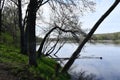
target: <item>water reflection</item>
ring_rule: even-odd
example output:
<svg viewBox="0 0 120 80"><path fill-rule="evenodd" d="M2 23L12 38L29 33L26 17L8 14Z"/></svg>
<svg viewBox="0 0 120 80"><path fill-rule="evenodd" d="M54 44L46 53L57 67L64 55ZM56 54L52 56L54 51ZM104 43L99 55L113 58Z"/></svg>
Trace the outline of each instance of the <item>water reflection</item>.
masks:
<svg viewBox="0 0 120 80"><path fill-rule="evenodd" d="M96 75L96 76L102 80L120 80L120 75L119 77L120 71L120 45L110 44L86 44L84 48L81 53L81 56L91 56L95 57L93 56L98 57L96 56L100 57L100 56L104 58L102 60L98 59L77 59L74 63L72 67L73 72L78 72L82 70L89 72L87 73L92 73ZM70 57L75 50L76 50L77 46L78 45L70 44L69 43L67 44L61 49L57 55L58 56L63 58L64 57Z"/></svg>
<svg viewBox="0 0 120 80"><path fill-rule="evenodd" d="M98 59L77 59L72 67L74 67L73 70L73 71L77 71L75 72L82 70L80 69L87 71L87 72L95 74L98 77L102 78L102 80L120 80L120 75L119 77L120 71L120 57L119 59L120 55L120 47L119 45L107 44L94 44L96 45L91 44L87 44L85 48L83 50L81 54L81 56L102 56L103 58L102 60ZM70 57L71 55L77 47L76 45L66 44L62 49L57 55L57 56L62 57Z"/></svg>

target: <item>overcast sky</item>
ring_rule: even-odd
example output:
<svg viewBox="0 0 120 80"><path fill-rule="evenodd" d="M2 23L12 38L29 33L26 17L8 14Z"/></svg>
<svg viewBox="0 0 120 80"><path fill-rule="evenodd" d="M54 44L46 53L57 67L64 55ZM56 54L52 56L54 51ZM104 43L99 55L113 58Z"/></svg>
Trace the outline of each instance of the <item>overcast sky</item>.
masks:
<svg viewBox="0 0 120 80"><path fill-rule="evenodd" d="M80 20L82 20L83 24L82 22L82 28L85 29L89 29L93 27L93 26L98 20L114 2L116 0L92 0L95 1L96 5L95 8L95 12L93 13L90 12L85 14ZM107 33L120 32L120 3L113 11L102 23L98 28L95 33ZM46 20L50 20L47 18L49 18L49 14L50 10L48 6L49 5L47 5L41 6L44 8L44 12L46 12L42 15L44 15L44 19ZM39 29L40 30L41 29L36 28L37 32L37 35L41 34L40 33ZM38 23L40 23L39 20Z"/></svg>
<svg viewBox="0 0 120 80"><path fill-rule="evenodd" d="M94 0L96 3L96 7L94 8L96 8L94 13L89 13L82 17L84 18L82 18L83 24L83 28L89 28L93 27L93 26L97 21L103 14L104 13L105 13L108 8L113 4L115 0ZM104 21L99 27L96 31L95 33L107 33L116 32L120 32L120 3L114 10Z"/></svg>

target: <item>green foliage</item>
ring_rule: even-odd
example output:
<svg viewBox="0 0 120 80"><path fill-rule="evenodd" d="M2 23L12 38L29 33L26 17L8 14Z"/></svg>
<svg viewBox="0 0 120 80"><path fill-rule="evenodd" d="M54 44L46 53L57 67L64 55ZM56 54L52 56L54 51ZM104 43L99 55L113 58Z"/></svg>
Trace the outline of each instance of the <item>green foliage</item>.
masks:
<svg viewBox="0 0 120 80"><path fill-rule="evenodd" d="M0 40L0 44L3 44L11 46L19 47L19 38L14 39L12 35L10 33L4 32L5 33L1 33ZM18 36L17 35L17 37L18 37Z"/></svg>
<svg viewBox="0 0 120 80"><path fill-rule="evenodd" d="M34 77L36 77L40 75L42 77L46 79L44 80L69 80L70 79L70 75L69 77L68 73L63 73L65 74L59 73L58 76L55 76L55 71L57 63L57 62L52 59L48 58L43 58L45 57L42 58L37 60L38 64L38 67L35 67L33 66L29 68L29 71L34 73Z"/></svg>
<svg viewBox="0 0 120 80"><path fill-rule="evenodd" d="M120 40L120 32L116 32L118 33L112 33L100 34L95 34L94 37L95 39L100 40Z"/></svg>
<svg viewBox="0 0 120 80"><path fill-rule="evenodd" d="M111 43L120 44L120 32L115 32L117 33L113 33L99 34L95 34L93 35L93 39L97 41L97 42L104 43Z"/></svg>
<svg viewBox="0 0 120 80"><path fill-rule="evenodd" d="M19 67L19 64L26 64L28 59L28 57L17 53L21 52L19 51L20 50L12 46L9 46L3 45L1 43L0 48L0 62L9 63L13 65L18 65Z"/></svg>
<svg viewBox="0 0 120 80"><path fill-rule="evenodd" d="M12 36L7 33L2 33L1 36L1 43L7 44L11 44L13 41L13 40Z"/></svg>
<svg viewBox="0 0 120 80"><path fill-rule="evenodd" d="M58 76L55 76L55 71L57 62L52 59L43 57L44 58L38 59L37 58L38 65L37 67L31 66L28 65L28 56L27 56L20 54L19 55L20 50L12 46L7 46L3 44L1 44L0 47L0 63L3 63L8 65L8 69L12 74L16 76L21 80L69 80L70 78L70 77L67 73L63 74L59 73Z"/></svg>

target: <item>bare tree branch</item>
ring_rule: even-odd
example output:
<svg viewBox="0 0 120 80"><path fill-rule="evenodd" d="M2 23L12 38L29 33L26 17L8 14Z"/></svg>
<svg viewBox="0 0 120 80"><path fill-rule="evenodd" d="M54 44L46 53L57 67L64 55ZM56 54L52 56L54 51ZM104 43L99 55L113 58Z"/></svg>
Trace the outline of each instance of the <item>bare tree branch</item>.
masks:
<svg viewBox="0 0 120 80"><path fill-rule="evenodd" d="M39 7L47 3L48 2L50 1L48 0L46 0L44 3L43 0L39 0L38 3L38 5L36 11L38 11Z"/></svg>
<svg viewBox="0 0 120 80"><path fill-rule="evenodd" d="M17 6L18 6L18 3L14 0L10 0Z"/></svg>
<svg viewBox="0 0 120 80"><path fill-rule="evenodd" d="M56 49L56 52L54 54L55 56L62 47L63 47L66 42L65 40L60 46L58 49L57 51Z"/></svg>
<svg viewBox="0 0 120 80"><path fill-rule="evenodd" d="M51 48L51 49L48 50L46 54L46 55L50 55L55 49L55 48L57 45L59 41L59 36L61 35L59 35L56 42L55 43Z"/></svg>
<svg viewBox="0 0 120 80"><path fill-rule="evenodd" d="M3 9L5 2L5 0L3 0L2 4L1 9Z"/></svg>
<svg viewBox="0 0 120 80"><path fill-rule="evenodd" d="M49 0L46 0L46 1L42 3L42 5L46 4Z"/></svg>

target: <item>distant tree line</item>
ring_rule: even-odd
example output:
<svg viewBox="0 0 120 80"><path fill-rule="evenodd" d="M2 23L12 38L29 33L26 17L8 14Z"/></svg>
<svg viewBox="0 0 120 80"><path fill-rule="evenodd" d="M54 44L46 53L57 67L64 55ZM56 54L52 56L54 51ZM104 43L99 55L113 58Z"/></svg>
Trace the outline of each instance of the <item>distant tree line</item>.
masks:
<svg viewBox="0 0 120 80"><path fill-rule="evenodd" d="M94 40L120 40L120 32L115 32L117 33L112 33L100 34L94 34L93 37Z"/></svg>

